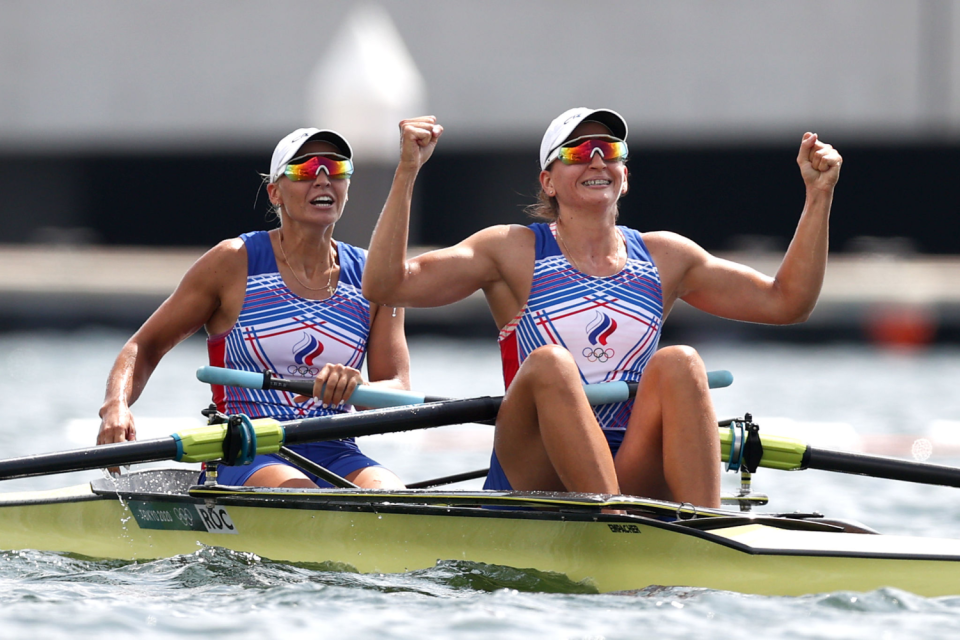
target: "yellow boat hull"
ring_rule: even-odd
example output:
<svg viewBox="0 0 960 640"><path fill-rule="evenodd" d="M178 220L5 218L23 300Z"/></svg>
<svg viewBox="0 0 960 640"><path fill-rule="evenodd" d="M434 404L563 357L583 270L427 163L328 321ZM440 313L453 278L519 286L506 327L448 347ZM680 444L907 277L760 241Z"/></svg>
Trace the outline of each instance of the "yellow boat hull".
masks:
<svg viewBox="0 0 960 640"><path fill-rule="evenodd" d="M790 524L763 517L755 521L730 511L731 525L699 528L638 515L612 515L544 498L544 508L505 509L481 508L458 503L456 493L389 494L335 490L281 492L252 490L179 493L104 493L84 485L56 491L0 495L0 550L30 549L74 553L92 557L143 560L193 553L203 546L218 546L286 562L334 563L359 572L395 573L427 568L440 561L459 560L555 572L604 592L641 589L652 585L700 587L768 595L795 595L842 590L866 591L892 586L924 596L960 595L960 541L847 533L826 526L797 530Z"/></svg>

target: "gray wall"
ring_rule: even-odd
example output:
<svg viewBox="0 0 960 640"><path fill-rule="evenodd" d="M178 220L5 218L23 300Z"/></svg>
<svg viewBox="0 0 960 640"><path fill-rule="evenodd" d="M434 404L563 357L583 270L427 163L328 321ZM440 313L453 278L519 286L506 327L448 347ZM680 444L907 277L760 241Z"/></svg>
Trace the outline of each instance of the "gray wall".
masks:
<svg viewBox="0 0 960 640"><path fill-rule="evenodd" d="M446 124L446 146L535 144L549 119L570 105L607 106L620 110L630 121L632 140L671 144L709 140L731 144L798 139L803 130L815 129L827 140L960 139L960 9L953 0L865 0L784 2L696 0L683 2L532 0L382 0L426 82L427 108ZM265 147L266 156L276 139L305 120L308 78L355 4L341 1L162 0L3 0L0 4L0 152L45 147L64 149L217 149Z"/></svg>
<svg viewBox="0 0 960 640"><path fill-rule="evenodd" d="M624 219L643 228L671 227L711 247L728 246L727 236L747 233L789 238L796 220L792 212L776 227L765 212L800 188L792 158L802 133L811 129L841 149L846 160L832 228L839 247L859 235L912 236L924 250L954 252L952 225L958 210L954 194L960 154L960 0L723 1L383 0L377 5L328 0L0 0L0 242L66 241L203 244L265 223L257 173L265 170L275 141L297 126L314 125L340 129L356 144L361 135L343 115L316 115L317 70L329 63L336 71L318 91L344 99L348 115L356 100L347 84L362 77L382 79L371 90L390 112L382 119L356 108L362 127L382 126L388 157L360 148L350 204L337 230L338 238L364 246L389 187L397 119L408 109L434 112L446 127L440 150L421 178L413 240L452 242L488 223L524 220L518 205L528 203L535 187L537 142L550 118L573 105L612 107L629 119L634 190L624 205ZM365 7L381 7L407 54L386 55L353 28ZM377 77L378 60L408 58L419 72ZM414 77L426 95L400 100L396 78Z"/></svg>

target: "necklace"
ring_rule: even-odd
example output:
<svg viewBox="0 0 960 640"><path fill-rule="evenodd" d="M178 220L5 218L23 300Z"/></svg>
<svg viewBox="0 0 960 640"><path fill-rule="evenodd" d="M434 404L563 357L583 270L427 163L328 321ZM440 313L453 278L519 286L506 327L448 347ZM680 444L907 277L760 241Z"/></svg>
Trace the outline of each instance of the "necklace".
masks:
<svg viewBox="0 0 960 640"><path fill-rule="evenodd" d="M568 260L576 270L587 275L579 266L573 257L569 249L566 245L560 233L559 224L559 219L554 226L555 233ZM626 251L624 251L624 258L623 265L620 264L621 254L621 248L623 241L620 233L615 229L614 230L617 240L617 253L616 268L613 275L620 272L626 264Z"/></svg>
<svg viewBox="0 0 960 640"><path fill-rule="evenodd" d="M284 260L291 272L297 282L306 289L313 291L327 290L328 295L332 295L336 287L331 285L332 276L336 266L335 257L332 257L333 264L329 267L328 279L326 285L318 288L312 287L306 284L299 278L286 255L283 245L282 238L282 232L278 237L278 243Z"/></svg>

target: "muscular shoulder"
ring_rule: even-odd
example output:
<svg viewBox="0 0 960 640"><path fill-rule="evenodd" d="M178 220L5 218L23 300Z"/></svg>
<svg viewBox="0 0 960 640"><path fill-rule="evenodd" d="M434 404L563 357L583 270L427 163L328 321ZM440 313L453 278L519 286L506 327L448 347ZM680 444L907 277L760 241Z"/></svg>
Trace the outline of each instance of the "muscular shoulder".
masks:
<svg viewBox="0 0 960 640"><path fill-rule="evenodd" d="M477 232L465 240L461 244L472 247L476 250L481 250L491 256L504 254L508 255L514 252L535 246L535 233L526 226L515 225L494 225Z"/></svg>
<svg viewBox="0 0 960 640"><path fill-rule="evenodd" d="M700 258L704 251L697 243L681 235L666 231L657 231L641 233L644 242L661 269L660 261L667 263L678 261L685 262L694 261Z"/></svg>
<svg viewBox="0 0 960 640"><path fill-rule="evenodd" d="M236 279L238 274L245 275L247 267L247 252L244 242L238 238L233 238L222 241L202 255L188 272L184 279L186 281L191 281L194 285L208 287L218 287L231 280Z"/></svg>
<svg viewBox="0 0 960 640"><path fill-rule="evenodd" d="M239 238L230 238L222 241L205 253L200 259L206 262L213 266L220 266L233 268L240 267L246 268L247 256L247 250L244 242Z"/></svg>
<svg viewBox="0 0 960 640"><path fill-rule="evenodd" d="M688 238L672 232L662 231L642 233L643 239L660 274L665 299L670 299L677 296L682 296L685 290L684 281L693 268L709 259L709 254L696 243Z"/></svg>

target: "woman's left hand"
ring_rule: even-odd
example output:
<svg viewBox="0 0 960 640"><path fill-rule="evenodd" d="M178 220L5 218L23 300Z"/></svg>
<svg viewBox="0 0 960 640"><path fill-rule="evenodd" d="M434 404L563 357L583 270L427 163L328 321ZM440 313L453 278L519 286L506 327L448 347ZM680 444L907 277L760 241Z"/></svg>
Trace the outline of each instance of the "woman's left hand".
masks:
<svg viewBox="0 0 960 640"><path fill-rule="evenodd" d="M360 372L356 369L340 364L331 364L327 363L321 370L314 380L313 396L321 401L324 406L334 406L347 403L351 395L358 385L365 383ZM293 399L297 402L304 402L310 399L305 396L298 395Z"/></svg>

